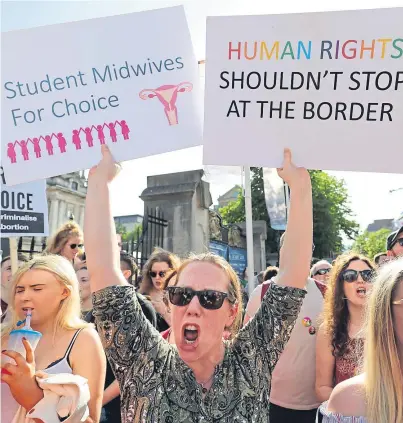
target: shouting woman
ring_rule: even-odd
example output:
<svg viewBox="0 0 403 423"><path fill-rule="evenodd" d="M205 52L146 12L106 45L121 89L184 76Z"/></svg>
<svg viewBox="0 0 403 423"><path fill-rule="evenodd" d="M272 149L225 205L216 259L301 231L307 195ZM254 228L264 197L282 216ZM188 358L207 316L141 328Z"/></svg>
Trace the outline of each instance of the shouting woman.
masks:
<svg viewBox="0 0 403 423"><path fill-rule="evenodd" d="M115 229L110 204L110 184L120 168L114 161L107 146L102 146L103 157L99 165L90 171L86 208L85 235L89 270L91 274L91 288L94 293L94 312L98 329L108 356L120 385L123 422L239 422L251 422L268 421L271 374L290 336L305 294L303 288L308 276L312 250L312 199L310 179L307 170L293 166L290 150L285 151L283 168L278 172L291 188L291 206L287 232L281 256L278 281L270 286L255 317L230 341L223 340L224 332L240 322L242 310L241 289L238 277L226 261L212 254L203 254L186 260L178 270L175 286L168 288L172 311L172 326L176 346L168 344L143 316L132 286L127 285L119 269L119 258L115 239Z"/></svg>

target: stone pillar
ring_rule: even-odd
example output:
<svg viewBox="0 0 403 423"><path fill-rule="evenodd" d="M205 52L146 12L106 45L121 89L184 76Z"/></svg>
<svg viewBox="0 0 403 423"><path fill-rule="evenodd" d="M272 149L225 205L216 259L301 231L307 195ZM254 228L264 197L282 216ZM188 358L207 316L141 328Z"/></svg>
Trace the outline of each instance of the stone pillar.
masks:
<svg viewBox="0 0 403 423"><path fill-rule="evenodd" d="M56 227L59 227L67 221L68 219L66 215L66 207L67 205L65 201L61 200L60 199L59 211L58 222L58 226Z"/></svg>
<svg viewBox="0 0 403 423"><path fill-rule="evenodd" d="M146 216L147 210L159 208L168 224L164 241L164 248L182 256L192 252L199 253L205 251L209 240L209 216L208 209L212 203L208 182L202 181L203 170L190 171L164 175L148 176L147 181L147 187L139 197L144 201L145 208L144 215Z"/></svg>
<svg viewBox="0 0 403 423"><path fill-rule="evenodd" d="M50 235L54 235L52 234L57 230L58 224L59 208L59 204L60 200L58 199L52 199L51 201L49 217L49 222L50 226L49 231Z"/></svg>
<svg viewBox="0 0 403 423"><path fill-rule="evenodd" d="M85 207L81 206L80 209L79 220L76 221L79 223L79 224L82 229L84 226L84 219L85 211Z"/></svg>

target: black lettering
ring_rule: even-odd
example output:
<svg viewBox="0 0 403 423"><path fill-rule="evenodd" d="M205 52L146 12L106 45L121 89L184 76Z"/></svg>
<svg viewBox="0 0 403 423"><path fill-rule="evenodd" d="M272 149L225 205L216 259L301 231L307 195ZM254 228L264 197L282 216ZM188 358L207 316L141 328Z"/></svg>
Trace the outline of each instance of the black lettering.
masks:
<svg viewBox="0 0 403 423"><path fill-rule="evenodd" d="M274 107L273 102L272 100L270 103L270 118L273 118L273 112L278 112L279 114L279 119L281 119L282 115L282 101L279 102L279 107Z"/></svg>
<svg viewBox="0 0 403 423"><path fill-rule="evenodd" d="M256 72L250 72L247 77L247 87L250 89L255 89L259 88L259 87L261 83L261 77L260 73ZM257 82L255 86L252 86L250 80L251 76L253 76L256 75L257 77Z"/></svg>
<svg viewBox="0 0 403 423"><path fill-rule="evenodd" d="M317 115L320 120L327 120L331 117L332 113L332 107L331 103L327 102L323 102L319 104L317 111ZM324 115L322 115L321 111L323 108L323 106L328 106L328 114Z"/></svg>
<svg viewBox="0 0 403 423"><path fill-rule="evenodd" d="M223 89L225 89L229 87L229 82L225 77L224 79L224 75L229 75L229 72L225 71L224 71L222 72L221 72L220 76L221 80L222 80L227 83L226 84L225 86L220 85L219 87Z"/></svg>
<svg viewBox="0 0 403 423"><path fill-rule="evenodd" d="M359 120L363 117L364 113L364 108L362 104L352 102L350 108L350 117L349 115L350 120L355 121ZM354 112L358 107L361 111L359 115L360 116L354 116Z"/></svg>
<svg viewBox="0 0 403 423"><path fill-rule="evenodd" d="M303 119L309 119L309 120L314 118L315 116L315 114L313 110L314 108L314 103L310 102L305 102L304 105L304 112ZM310 114L310 116L307 115L308 111Z"/></svg>
<svg viewBox="0 0 403 423"><path fill-rule="evenodd" d="M399 84L403 83L403 79L400 79L400 75L401 76L403 77L403 71L399 71L396 73L395 90L399 90L398 89Z"/></svg>
<svg viewBox="0 0 403 423"><path fill-rule="evenodd" d="M360 72L355 71L350 74L350 80L355 83L356 83L356 86L354 88L350 86L349 85L349 90L358 90L360 87L360 82L356 79L355 78L356 75L360 75Z"/></svg>
<svg viewBox="0 0 403 423"><path fill-rule="evenodd" d="M368 103L366 118L367 121L374 121L378 120L375 118L371 118L371 113L376 113L377 110L376 109L372 109L372 106L378 106L378 103Z"/></svg>
<svg viewBox="0 0 403 423"><path fill-rule="evenodd" d="M269 102L267 101L256 101L256 103L260 104L260 118L263 118L264 112L264 104L266 104Z"/></svg>
<svg viewBox="0 0 403 423"><path fill-rule="evenodd" d="M337 88L338 80L338 76L344 73L342 71L336 72L338 71L333 71L329 72L330 75L334 75L334 80L333 89L336 90Z"/></svg>
<svg viewBox="0 0 403 423"><path fill-rule="evenodd" d="M304 83L304 76L302 73L298 72L292 72L291 75L291 89L294 90L300 89L303 85ZM300 77L299 85L294 85L296 76Z"/></svg>
<svg viewBox="0 0 403 423"><path fill-rule="evenodd" d="M246 117L246 105L250 103L251 103L251 101L241 100L239 100L239 104L240 102L243 106L243 113L242 117Z"/></svg>
<svg viewBox="0 0 403 423"><path fill-rule="evenodd" d="M374 71L365 71L363 72L362 73L362 74L367 76L366 85L366 90L369 90L369 86L371 77L371 75L373 75L377 73Z"/></svg>
<svg viewBox="0 0 403 423"><path fill-rule="evenodd" d="M384 71L377 74L375 81L375 85L378 90L382 91L387 90L391 87L392 83L392 76L390 72ZM386 86L382 87L379 84L379 80L382 75L387 75L388 79L388 82Z"/></svg>
<svg viewBox="0 0 403 423"><path fill-rule="evenodd" d="M285 117L287 119L295 119L295 117L294 116L290 116L289 113L291 113L295 111L295 109L290 106L295 105L295 102L286 102L286 106Z"/></svg>
<svg viewBox="0 0 403 423"><path fill-rule="evenodd" d="M345 120L347 119L345 113L346 108L347 110L347 104L342 102L338 102L336 103L335 120L339 120L338 119L339 112L342 116L344 121Z"/></svg>
<svg viewBox="0 0 403 423"><path fill-rule="evenodd" d="M27 195L27 199L26 208L28 211L32 211L33 209L32 204L33 198L33 194L29 193Z"/></svg>
<svg viewBox="0 0 403 423"><path fill-rule="evenodd" d="M242 70L241 75L240 79L235 77L235 72L232 72L232 89L236 88L235 87L235 82L241 82L241 84L240 88L243 89L244 83L244 73Z"/></svg>
<svg viewBox="0 0 403 423"><path fill-rule="evenodd" d="M390 103L382 103L381 106L381 116L380 121L383 121L384 119L384 114L388 115L389 121L393 121L391 114L391 113L393 109L393 105Z"/></svg>
<svg viewBox="0 0 403 423"><path fill-rule="evenodd" d="M237 105L235 100L234 99L231 103L230 107L227 113L227 116L228 118L231 113L234 113L238 116L236 117L240 117Z"/></svg>

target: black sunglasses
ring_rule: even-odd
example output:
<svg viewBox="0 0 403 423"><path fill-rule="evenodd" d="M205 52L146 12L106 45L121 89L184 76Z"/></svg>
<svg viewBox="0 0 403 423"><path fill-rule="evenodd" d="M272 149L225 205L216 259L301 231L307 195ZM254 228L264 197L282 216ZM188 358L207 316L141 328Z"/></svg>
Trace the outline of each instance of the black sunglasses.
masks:
<svg viewBox="0 0 403 423"><path fill-rule="evenodd" d="M329 268L325 269L319 269L314 275L314 276L319 275L324 275L330 272L332 270Z"/></svg>
<svg viewBox="0 0 403 423"><path fill-rule="evenodd" d="M79 248L83 248L84 244L79 244L73 243L75 244L70 244L70 248L74 250L75 249L78 247Z"/></svg>
<svg viewBox="0 0 403 423"><path fill-rule="evenodd" d="M213 290L204 290L196 291L190 288L178 287L168 287L167 290L169 295L169 299L172 304L176 306L185 306L189 304L192 300L194 296L197 296L202 307L209 310L216 310L220 308L223 304L224 300L230 296L226 293L221 292Z"/></svg>
<svg viewBox="0 0 403 423"><path fill-rule="evenodd" d="M161 271L157 273L158 272L150 271L149 273L152 278L155 278L158 274L161 278L165 277L165 276L167 272L165 271Z"/></svg>
<svg viewBox="0 0 403 423"><path fill-rule="evenodd" d="M401 246L403 247L403 238L400 238L396 240L396 244L397 243Z"/></svg>
<svg viewBox="0 0 403 423"><path fill-rule="evenodd" d="M342 276L343 280L349 283L356 282L358 279L358 275L360 274L363 281L366 282L371 282L372 274L373 276L373 271L368 269L369 270L357 271L352 269L348 269L343 272L341 276Z"/></svg>

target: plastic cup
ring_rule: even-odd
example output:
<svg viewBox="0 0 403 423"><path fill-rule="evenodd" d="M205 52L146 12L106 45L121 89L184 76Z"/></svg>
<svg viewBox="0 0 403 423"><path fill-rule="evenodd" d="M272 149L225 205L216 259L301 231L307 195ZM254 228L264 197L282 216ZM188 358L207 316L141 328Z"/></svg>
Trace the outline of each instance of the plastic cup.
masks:
<svg viewBox="0 0 403 423"><path fill-rule="evenodd" d="M25 337L28 340L34 351L38 344L40 339L42 335L40 332L29 329L18 329L11 331L8 340L7 350L15 351L21 354L26 359L26 353L24 345L21 338Z"/></svg>

